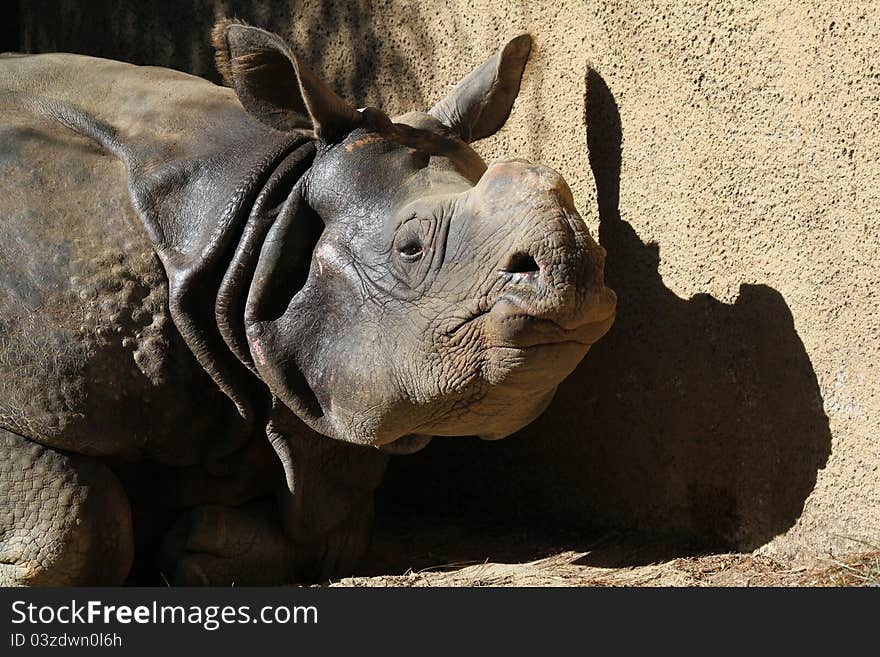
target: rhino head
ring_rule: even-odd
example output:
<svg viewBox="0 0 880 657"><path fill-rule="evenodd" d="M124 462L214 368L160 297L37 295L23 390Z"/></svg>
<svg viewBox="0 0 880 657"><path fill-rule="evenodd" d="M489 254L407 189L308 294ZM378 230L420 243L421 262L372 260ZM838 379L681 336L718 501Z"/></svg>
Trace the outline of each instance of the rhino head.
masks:
<svg viewBox="0 0 880 657"><path fill-rule="evenodd" d="M531 46L529 35L516 36L429 110L390 118L378 108L354 109L319 80L277 35L227 20L214 29L220 69L246 110L256 119L279 131L312 130L318 144L312 166L297 184L262 246L246 312L247 338L256 370L273 394L316 431L338 439L399 452L413 451L433 436L477 435L490 440L507 436L530 422L547 407L556 389L613 322L617 297L603 283L604 250L592 239L561 176L549 168L519 160L497 161L487 166L469 144L498 132L511 112Z"/></svg>

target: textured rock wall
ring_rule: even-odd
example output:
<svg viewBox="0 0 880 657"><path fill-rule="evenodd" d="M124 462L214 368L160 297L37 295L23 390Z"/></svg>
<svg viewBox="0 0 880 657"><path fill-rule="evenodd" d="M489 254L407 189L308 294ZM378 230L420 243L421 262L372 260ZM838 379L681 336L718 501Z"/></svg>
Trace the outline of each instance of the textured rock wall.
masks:
<svg viewBox="0 0 880 657"><path fill-rule="evenodd" d="M215 17L231 15L282 33L340 91L360 106L372 104L393 112L428 106L507 37L525 29L535 36L535 49L514 114L502 133L477 145L484 157L518 156L548 164L567 177L583 215L608 251L607 279L621 297L617 325L565 384L547 414L515 437L492 445L469 439L438 441L419 455L395 461L384 489L384 502L478 518L573 528L620 526L702 538L722 545L807 555L827 549L858 549L846 536L880 540L880 356L878 286L880 234L880 63L880 11L870 2L570 2L552 1L318 1L258 3L200 0L189 3L98 0L89 3L31 1L20 5L20 47L26 51L66 50L179 68L215 78L207 34Z"/></svg>

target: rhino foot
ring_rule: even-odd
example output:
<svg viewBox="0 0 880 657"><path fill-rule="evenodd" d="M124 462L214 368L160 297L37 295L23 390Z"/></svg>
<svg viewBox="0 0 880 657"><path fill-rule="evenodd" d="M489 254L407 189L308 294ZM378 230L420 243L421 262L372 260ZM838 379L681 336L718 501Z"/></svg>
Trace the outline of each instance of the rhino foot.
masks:
<svg viewBox="0 0 880 657"><path fill-rule="evenodd" d="M115 475L97 459L60 453L0 428L0 523L0 586L40 586L117 585L123 582L131 567L133 552L131 513L127 497Z"/></svg>
<svg viewBox="0 0 880 657"><path fill-rule="evenodd" d="M160 554L160 571L169 584L185 586L276 584L291 581L294 577L293 566L294 550L273 518L271 506L267 504L250 504L242 507L204 506L190 510L183 515L165 538Z"/></svg>
<svg viewBox="0 0 880 657"><path fill-rule="evenodd" d="M169 584L177 586L246 586L291 584L299 582L321 580L351 572L364 555L369 545L372 513L358 514L332 530L303 542L290 540L281 528L275 503L258 502L239 507L209 506L198 507L185 513L166 536L160 554L160 572Z"/></svg>

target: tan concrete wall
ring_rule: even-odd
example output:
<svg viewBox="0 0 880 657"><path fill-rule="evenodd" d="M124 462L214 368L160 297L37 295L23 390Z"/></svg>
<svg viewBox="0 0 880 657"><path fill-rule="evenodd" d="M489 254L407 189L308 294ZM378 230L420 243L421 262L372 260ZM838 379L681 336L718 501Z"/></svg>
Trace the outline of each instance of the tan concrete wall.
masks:
<svg viewBox="0 0 880 657"><path fill-rule="evenodd" d="M394 462L384 494L386 505L404 500L415 509L578 529L611 525L685 534L744 548L761 547L792 555L859 548L845 536L880 541L880 311L878 307L880 176L880 8L872 2L721 2L425 1L248 3L203 0L187 4L104 2L62 6L63 20L50 22L40 1L25 3L21 16L24 48L74 50L210 73L211 55L205 34L215 16L233 15L281 32L351 100L396 112L429 105L510 35L526 29L535 37L535 49L514 114L502 133L477 145L484 157L520 156L555 167L568 179L582 214L609 252L607 278L620 295L619 322L562 388L548 413L519 435L499 444L445 440L412 457Z"/></svg>

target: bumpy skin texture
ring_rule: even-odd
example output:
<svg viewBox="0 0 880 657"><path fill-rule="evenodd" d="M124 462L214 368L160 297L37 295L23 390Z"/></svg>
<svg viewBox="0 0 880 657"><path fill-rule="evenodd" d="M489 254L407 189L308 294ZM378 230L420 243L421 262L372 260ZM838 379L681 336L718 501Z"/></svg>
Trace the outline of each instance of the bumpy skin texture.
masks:
<svg viewBox="0 0 880 657"><path fill-rule="evenodd" d="M0 497L4 502L0 507L0 586L17 585L74 585L79 583L112 584L120 582L128 573L133 558L132 527L128 501L120 483L108 468L91 458L63 454L0 429Z"/></svg>
<svg viewBox="0 0 880 657"><path fill-rule="evenodd" d="M269 584L349 572L367 548L373 497L390 453L414 452L436 434L503 438L542 412L559 384L614 320L615 297L602 281L603 252L590 237L559 174L518 160L487 167L466 142L496 132L509 115L529 49L528 37L514 38L430 111L391 119L373 107L356 112L307 70L276 35L226 20L214 29L219 65L231 90L173 71L69 55L0 56L0 427L4 428L0 552L5 584L119 583L129 570L133 543L157 545L159 569L170 582L193 584Z"/></svg>

